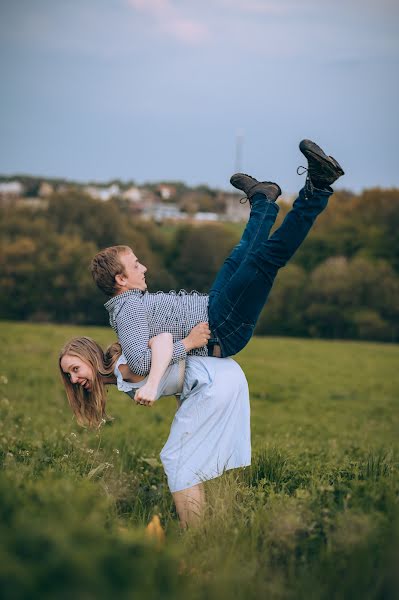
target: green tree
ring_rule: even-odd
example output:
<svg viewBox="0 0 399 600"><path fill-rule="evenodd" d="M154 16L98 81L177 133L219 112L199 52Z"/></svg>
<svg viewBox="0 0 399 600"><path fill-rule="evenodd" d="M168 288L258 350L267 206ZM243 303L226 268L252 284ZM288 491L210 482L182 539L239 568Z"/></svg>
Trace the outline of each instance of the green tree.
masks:
<svg viewBox="0 0 399 600"><path fill-rule="evenodd" d="M73 191L53 195L49 200L47 215L48 222L57 233L80 237L85 240L89 240L93 242L100 248L117 244L124 226L124 220L114 203L95 200L79 191Z"/></svg>
<svg viewBox="0 0 399 600"><path fill-rule="evenodd" d="M256 328L255 333L259 335L306 335L307 331L303 318L304 304L304 291L307 280L307 275L304 269L296 265L289 265L279 271L266 305L261 314Z"/></svg>
<svg viewBox="0 0 399 600"><path fill-rule="evenodd" d="M179 287L189 291L194 289L200 292L208 292L221 266L235 244L238 240L236 235L219 224L214 224L203 226L185 226L179 229L169 256L167 266L177 282Z"/></svg>

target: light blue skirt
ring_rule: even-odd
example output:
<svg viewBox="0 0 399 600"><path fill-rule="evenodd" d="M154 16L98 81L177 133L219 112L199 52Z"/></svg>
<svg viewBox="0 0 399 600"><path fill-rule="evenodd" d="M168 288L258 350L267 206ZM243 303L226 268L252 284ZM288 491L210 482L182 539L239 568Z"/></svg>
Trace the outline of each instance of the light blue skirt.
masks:
<svg viewBox="0 0 399 600"><path fill-rule="evenodd" d="M181 405L177 411L171 426L170 434L160 456L166 473L171 492L181 491L199 483L217 477L227 470L250 465L251 461L250 418L249 393L246 378L240 366L231 358L218 358L191 356L187 358L184 384L181 400Z"/></svg>

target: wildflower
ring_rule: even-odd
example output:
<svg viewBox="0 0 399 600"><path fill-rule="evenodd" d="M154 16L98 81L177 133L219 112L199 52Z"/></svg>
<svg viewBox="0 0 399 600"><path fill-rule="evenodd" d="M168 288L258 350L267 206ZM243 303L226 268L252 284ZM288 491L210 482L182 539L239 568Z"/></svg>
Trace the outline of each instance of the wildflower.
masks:
<svg viewBox="0 0 399 600"><path fill-rule="evenodd" d="M94 452L94 450L92 449L86 449L86 452L90 454L93 454Z"/></svg>
<svg viewBox="0 0 399 600"><path fill-rule="evenodd" d="M120 454L120 451L119 450L115 448L114 451L114 453L119 454Z"/></svg>
<svg viewBox="0 0 399 600"><path fill-rule="evenodd" d="M76 438L77 436L77 434L73 432L69 435L72 437Z"/></svg>
<svg viewBox="0 0 399 600"><path fill-rule="evenodd" d="M159 547L164 543L165 539L165 533L162 527L160 522L159 515L154 515L151 521L147 526L146 531L147 536L155 541L158 547Z"/></svg>
<svg viewBox="0 0 399 600"><path fill-rule="evenodd" d="M8 380L7 376L3 375L0 375L0 383L3 384L8 384Z"/></svg>

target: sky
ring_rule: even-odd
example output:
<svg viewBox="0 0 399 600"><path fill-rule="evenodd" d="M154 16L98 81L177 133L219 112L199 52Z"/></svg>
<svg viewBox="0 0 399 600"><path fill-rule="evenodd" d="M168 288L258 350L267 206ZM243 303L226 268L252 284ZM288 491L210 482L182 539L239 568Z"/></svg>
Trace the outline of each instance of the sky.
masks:
<svg viewBox="0 0 399 600"><path fill-rule="evenodd" d="M237 169L261 179L277 181L286 193L293 193L304 183L295 170L304 160L297 147L301 138L312 138L341 163L346 173L337 187L358 191L372 186L399 187L399 2L392 0L149 0L0 0L0 174L25 173L83 181L133 180L140 184L151 181L176 180L230 190L229 177Z"/></svg>

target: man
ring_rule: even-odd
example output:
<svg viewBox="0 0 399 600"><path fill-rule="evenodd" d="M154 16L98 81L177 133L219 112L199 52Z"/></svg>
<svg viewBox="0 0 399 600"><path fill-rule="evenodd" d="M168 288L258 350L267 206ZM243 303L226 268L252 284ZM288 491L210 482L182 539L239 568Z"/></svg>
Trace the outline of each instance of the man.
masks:
<svg viewBox="0 0 399 600"><path fill-rule="evenodd" d="M149 339L163 332L172 332L174 344L171 364L184 359L188 353L224 357L234 355L244 347L251 337L259 315L265 303L279 268L285 265L305 238L316 218L324 209L333 191L330 185L345 173L338 162L310 140L302 140L299 147L308 162L306 183L280 227L269 237L270 232L279 211L276 201L282 191L275 182L260 182L248 175L239 173L232 176L230 184L244 192L251 206L249 219L239 243L224 263L208 295L191 292L147 293L145 278L146 267L141 264L130 248L123 246L107 248L96 255L91 264L93 278L100 289L111 298L105 305L110 315L110 323L116 332L131 371L146 376L151 366L151 351L148 346Z"/></svg>

